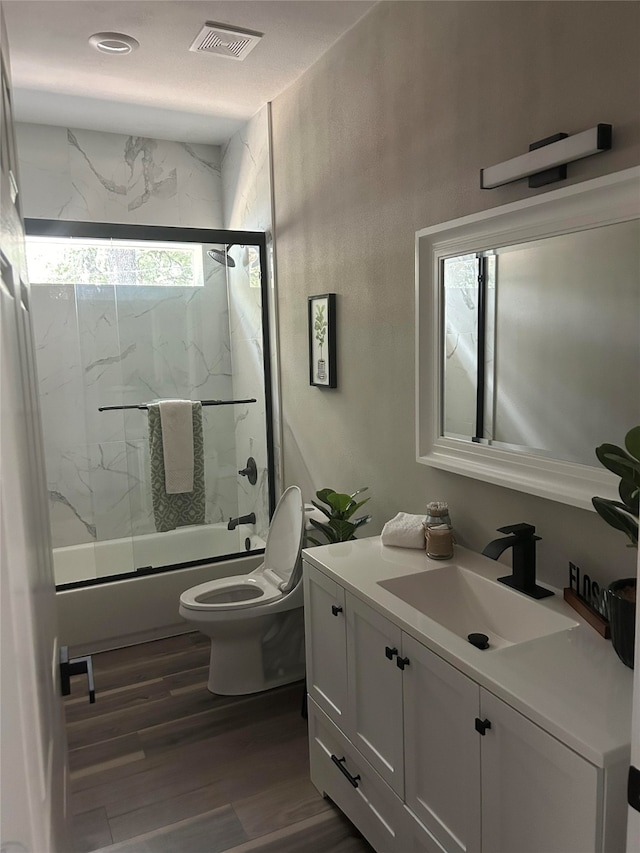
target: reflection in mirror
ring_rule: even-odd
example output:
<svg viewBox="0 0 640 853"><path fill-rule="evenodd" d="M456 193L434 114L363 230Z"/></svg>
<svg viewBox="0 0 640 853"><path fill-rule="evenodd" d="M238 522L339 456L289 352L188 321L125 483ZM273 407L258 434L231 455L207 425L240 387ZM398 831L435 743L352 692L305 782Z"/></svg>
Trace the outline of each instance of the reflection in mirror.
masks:
<svg viewBox="0 0 640 853"><path fill-rule="evenodd" d="M600 443L622 443L626 431L640 421L640 167L634 167L435 225L417 231L416 446L419 463L593 511L591 497L596 494L616 498L617 479L596 462L594 450Z"/></svg>
<svg viewBox="0 0 640 853"><path fill-rule="evenodd" d="M441 267L443 316L442 434L449 438L465 438L481 444L597 467L593 449L604 441L622 444L626 431L640 422L640 221L638 219L444 259Z"/></svg>

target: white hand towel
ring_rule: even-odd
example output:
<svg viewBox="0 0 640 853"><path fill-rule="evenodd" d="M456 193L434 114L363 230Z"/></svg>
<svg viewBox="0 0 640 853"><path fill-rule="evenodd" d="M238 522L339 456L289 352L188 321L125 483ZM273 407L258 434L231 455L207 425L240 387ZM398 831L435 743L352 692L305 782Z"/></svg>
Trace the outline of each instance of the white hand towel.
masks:
<svg viewBox="0 0 640 853"><path fill-rule="evenodd" d="M165 474L165 486L167 494L176 494L192 492L194 475L193 403L187 400L164 400L159 402Z"/></svg>
<svg viewBox="0 0 640 853"><path fill-rule="evenodd" d="M425 549L425 533L423 527L424 516L411 514L400 512L392 519L384 525L381 536L381 540L384 545L388 545L400 547L420 549Z"/></svg>

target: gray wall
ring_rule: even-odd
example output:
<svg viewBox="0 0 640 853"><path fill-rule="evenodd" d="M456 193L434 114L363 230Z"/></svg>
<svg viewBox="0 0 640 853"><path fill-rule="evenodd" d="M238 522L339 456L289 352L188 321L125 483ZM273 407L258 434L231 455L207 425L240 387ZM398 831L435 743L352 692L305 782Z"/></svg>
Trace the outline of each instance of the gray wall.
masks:
<svg viewBox="0 0 640 853"><path fill-rule="evenodd" d="M449 500L459 543L480 550L500 525L522 521L534 523L543 539L539 546L540 577L559 586L566 586L569 559L600 581L635 573L634 556L623 538L592 513L418 465L414 456L414 233L418 229L535 194L522 182L488 192L479 189L479 169L525 152L530 142L560 131L575 133L605 121L614 124L614 150L569 166L569 184L640 164L640 132L638 56L640 5L626 2L381 2L273 104L274 203L277 238L285 484L299 483L306 498L325 485L344 491L369 485L374 522L365 531L372 536L398 511L423 512L428 499ZM323 292L338 293L338 389L329 390L308 386L306 297Z"/></svg>

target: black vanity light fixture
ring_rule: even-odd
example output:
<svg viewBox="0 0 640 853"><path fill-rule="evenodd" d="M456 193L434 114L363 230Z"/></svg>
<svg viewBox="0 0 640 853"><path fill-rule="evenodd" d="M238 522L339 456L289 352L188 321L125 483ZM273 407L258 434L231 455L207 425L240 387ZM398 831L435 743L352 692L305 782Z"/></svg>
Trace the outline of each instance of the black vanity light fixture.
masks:
<svg viewBox="0 0 640 853"><path fill-rule="evenodd" d="M559 133L530 144L528 153L480 170L480 184L482 189L490 189L528 177L530 187L537 187L567 178L566 167L568 163L608 150L612 147L612 124L599 124L593 128L570 136L565 133Z"/></svg>

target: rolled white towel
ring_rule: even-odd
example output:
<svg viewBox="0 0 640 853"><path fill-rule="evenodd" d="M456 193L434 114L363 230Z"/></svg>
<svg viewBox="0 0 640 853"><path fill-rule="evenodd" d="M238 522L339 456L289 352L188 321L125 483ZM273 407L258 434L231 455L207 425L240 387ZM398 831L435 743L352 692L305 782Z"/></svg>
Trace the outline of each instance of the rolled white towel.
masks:
<svg viewBox="0 0 640 853"><path fill-rule="evenodd" d="M423 527L424 516L411 514L400 512L394 518L390 520L384 525L381 536L381 540L384 545L388 545L400 547L420 549L425 549L425 533Z"/></svg>

